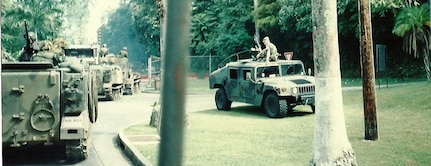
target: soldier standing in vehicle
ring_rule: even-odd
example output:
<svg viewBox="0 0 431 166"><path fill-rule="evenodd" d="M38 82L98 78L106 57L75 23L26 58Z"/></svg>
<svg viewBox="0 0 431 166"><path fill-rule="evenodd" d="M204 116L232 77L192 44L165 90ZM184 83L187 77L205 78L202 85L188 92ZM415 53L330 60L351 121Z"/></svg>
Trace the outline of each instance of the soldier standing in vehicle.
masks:
<svg viewBox="0 0 431 166"><path fill-rule="evenodd" d="M104 57L109 54L109 50L106 45L107 44L103 44L103 46L100 51L100 56L103 57Z"/></svg>
<svg viewBox="0 0 431 166"><path fill-rule="evenodd" d="M128 56L127 47L123 47L123 48L119 53L119 57L122 57L127 58Z"/></svg>
<svg viewBox="0 0 431 166"><path fill-rule="evenodd" d="M262 42L264 43L265 47L257 56L258 60L260 58L265 58L266 62L273 61L277 61L278 59L279 53L277 51L277 47L272 43L270 41L269 37L265 36L267 37L264 37Z"/></svg>

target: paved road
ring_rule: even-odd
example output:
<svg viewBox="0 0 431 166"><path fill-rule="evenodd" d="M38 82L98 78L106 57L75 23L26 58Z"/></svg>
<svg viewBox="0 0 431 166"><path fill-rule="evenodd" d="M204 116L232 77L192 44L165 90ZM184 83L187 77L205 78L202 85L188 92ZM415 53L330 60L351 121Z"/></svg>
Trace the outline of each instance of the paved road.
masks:
<svg viewBox="0 0 431 166"><path fill-rule="evenodd" d="M123 96L120 100L114 101L99 101L99 117L97 123L93 125L93 132L92 145L90 149L90 154L89 158L81 162L74 164L69 164L63 159L65 158L60 149L56 148L34 147L13 151L13 154L4 154L3 165L81 165L85 166L89 165L93 166L132 165L132 164L128 157L124 155L123 151L118 142L118 132L122 129L132 124L144 121L150 118L152 108L151 105L159 99L159 94L155 93L141 93L130 96L130 95ZM186 112L192 112L211 109L215 109L214 93L210 92L209 93L199 94L188 94L186 100ZM235 104L234 102L233 106L242 104Z"/></svg>
<svg viewBox="0 0 431 166"><path fill-rule="evenodd" d="M132 165L129 159L125 156L118 143L118 132L122 129L133 123L149 119L151 112L151 104L158 100L159 96L158 94L144 94L143 93L130 96L123 96L123 98L117 101L99 101L99 118L97 123L93 127L93 133L92 146L90 149L90 153L89 158L81 162L74 164L68 164L64 159L65 157L59 148L32 147L6 152L8 153L3 153L3 165L78 165L91 166Z"/></svg>

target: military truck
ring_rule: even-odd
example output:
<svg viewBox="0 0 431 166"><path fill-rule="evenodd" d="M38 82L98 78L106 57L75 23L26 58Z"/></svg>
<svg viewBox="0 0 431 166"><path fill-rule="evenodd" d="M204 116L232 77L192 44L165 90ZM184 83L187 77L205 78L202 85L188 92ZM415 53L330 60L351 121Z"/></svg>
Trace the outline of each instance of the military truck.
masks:
<svg viewBox="0 0 431 166"><path fill-rule="evenodd" d="M52 145L64 147L66 158L71 161L80 161L88 158L90 138L92 134L91 125L97 121L97 90L95 82L96 81L92 74L82 66L77 59L71 61L68 57L65 62L60 63L57 67L50 62L6 62L2 63L1 79L2 83L2 133L3 147L16 148L32 145L41 145L48 146Z"/></svg>
<svg viewBox="0 0 431 166"><path fill-rule="evenodd" d="M232 101L246 103L260 106L264 109L268 117L273 118L281 118L286 116L287 112L291 112L296 105L310 105L313 112L315 111L314 100L315 89L314 82L314 77L305 72L303 63L299 60L279 60L272 62L264 62L253 59L239 59L238 61L230 62L214 71L210 75L209 83L210 89L217 89L215 96L215 103L218 110L230 110Z"/></svg>

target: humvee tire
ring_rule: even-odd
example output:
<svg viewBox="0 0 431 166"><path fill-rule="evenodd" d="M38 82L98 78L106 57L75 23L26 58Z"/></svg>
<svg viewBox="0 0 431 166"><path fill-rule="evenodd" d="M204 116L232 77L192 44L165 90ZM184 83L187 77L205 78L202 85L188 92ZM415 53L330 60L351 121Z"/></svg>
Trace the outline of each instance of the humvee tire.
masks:
<svg viewBox="0 0 431 166"><path fill-rule="evenodd" d="M218 110L224 110L228 111L230 110L232 101L229 101L228 99L225 91L224 88L220 88L216 91L215 98L216 106Z"/></svg>
<svg viewBox="0 0 431 166"><path fill-rule="evenodd" d="M273 93L270 93L266 95L263 102L263 107L268 117L273 118L282 118L286 116L287 112L287 101L283 99L279 100L277 94Z"/></svg>

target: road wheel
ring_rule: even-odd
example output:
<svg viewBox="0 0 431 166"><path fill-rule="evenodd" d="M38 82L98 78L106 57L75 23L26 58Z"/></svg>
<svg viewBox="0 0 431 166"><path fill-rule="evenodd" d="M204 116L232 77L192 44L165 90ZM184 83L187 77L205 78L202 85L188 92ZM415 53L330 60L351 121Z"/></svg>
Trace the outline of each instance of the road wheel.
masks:
<svg viewBox="0 0 431 166"><path fill-rule="evenodd" d="M215 100L216 106L218 110L228 110L226 111L230 110L232 101L228 101L230 100L228 99L225 91L224 88L219 88L216 92L215 96Z"/></svg>
<svg viewBox="0 0 431 166"><path fill-rule="evenodd" d="M277 95L274 93L270 93L265 96L263 106L268 117L273 118L281 118L286 116L287 110L287 101L285 100L279 100Z"/></svg>
<svg viewBox="0 0 431 166"><path fill-rule="evenodd" d="M72 140L65 142L65 150L67 159L69 162L76 163L83 160L87 159L88 157L87 140L85 139L82 139L78 140Z"/></svg>

